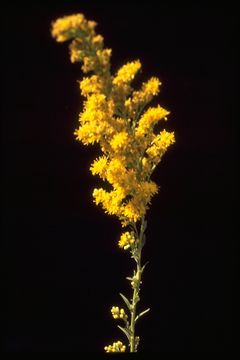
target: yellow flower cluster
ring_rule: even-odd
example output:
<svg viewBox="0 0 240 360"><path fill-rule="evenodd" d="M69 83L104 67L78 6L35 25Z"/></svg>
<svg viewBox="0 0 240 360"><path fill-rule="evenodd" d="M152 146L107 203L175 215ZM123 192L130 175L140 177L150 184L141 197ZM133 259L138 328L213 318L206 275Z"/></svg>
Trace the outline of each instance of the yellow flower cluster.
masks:
<svg viewBox="0 0 240 360"><path fill-rule="evenodd" d="M115 134L110 142L110 144L113 150L115 151L123 149L128 143L128 135L127 131L123 131Z"/></svg>
<svg viewBox="0 0 240 360"><path fill-rule="evenodd" d="M98 143L103 154L91 164L90 169L93 175L98 174L102 179L110 184L110 191L102 188L94 189L93 194L94 202L101 205L106 213L116 215L124 226L137 222L145 215L152 197L158 192L158 187L150 178L153 170L169 146L174 143L174 133L164 130L159 133L155 133L155 126L160 120L165 119L169 112L160 106L151 107L143 111L151 100L159 93L160 80L153 76L136 91L131 86L131 82L141 68L140 60L130 62L122 66L115 75L111 75L110 66L111 49L104 48L103 37L95 32L96 23L85 19L84 15L78 14L59 19L52 24L52 34L59 42L71 39L70 48L70 57L72 62L82 62L82 69L84 73L91 72L90 76L84 77L80 82L80 92L85 98L83 111L79 114L79 126L75 133L76 138L85 145ZM123 248L131 244L131 239L125 233L119 242L119 246Z"/></svg>
<svg viewBox="0 0 240 360"><path fill-rule="evenodd" d="M142 137L151 134L154 126L158 121L162 119L166 119L166 117L169 113L168 111L163 108L159 105L156 107L151 107L146 111L144 113L140 118L138 124L136 128L136 136Z"/></svg>
<svg viewBox="0 0 240 360"><path fill-rule="evenodd" d="M106 172L107 168L108 160L106 156L102 156L100 157L94 161L90 168L90 170L94 176L95 175L98 174L104 181L106 177Z"/></svg>
<svg viewBox="0 0 240 360"><path fill-rule="evenodd" d="M131 232L124 232L121 236L119 241L118 243L119 247L125 249L123 250L127 250L131 245L135 243L135 239L134 234L133 232L129 233Z"/></svg>
<svg viewBox="0 0 240 360"><path fill-rule="evenodd" d="M120 341L116 341L118 342L115 342L111 345L105 346L104 349L107 353L110 352L125 352L126 350L126 346Z"/></svg>
<svg viewBox="0 0 240 360"><path fill-rule="evenodd" d="M125 226L132 222L136 222L142 218L145 214L151 199L158 191L158 187L154 182L150 181L141 182L137 183L137 180L131 183L131 176L129 179L126 172L125 176L119 178L120 184L115 183L114 190L109 192L101 188L97 189L94 189L93 194L94 200L97 205L101 204L106 213L113 215L117 215L120 219L122 221L122 225ZM128 194L131 194L131 199L126 199ZM124 185L124 179L130 181ZM131 188L131 191L126 191ZM121 175L120 171L118 175Z"/></svg>
<svg viewBox="0 0 240 360"><path fill-rule="evenodd" d="M85 74L92 71L96 74L101 74L101 83L104 84L103 88L107 89L110 78L110 72L109 74L110 65L111 49L104 49L103 37L95 32L95 28L98 24L94 21L88 21L83 14L75 14L77 15L66 16L55 21L52 25L52 35L59 43L68 40L72 40L72 41L69 47L70 51L70 58L71 62L82 62L82 69ZM84 79L81 89L83 95L88 95L89 83ZM94 88L97 86L94 83Z"/></svg>
<svg viewBox="0 0 240 360"><path fill-rule="evenodd" d="M127 315L125 312L125 310L123 308L119 309L119 307L117 307L113 306L111 310L112 315L114 319L122 319L126 321L127 321L128 316Z"/></svg>
<svg viewBox="0 0 240 360"><path fill-rule="evenodd" d="M77 139L81 141L86 145L95 143L95 142L99 143L102 138L104 133L111 133L113 130L111 123L111 118L112 114L110 109L106 100L106 96L102 94L93 94L88 96L84 106L84 111L80 114L79 118L80 126L75 132Z"/></svg>
<svg viewBox="0 0 240 360"><path fill-rule="evenodd" d="M87 21L84 16L83 14L75 14L77 15L66 16L62 18L57 19L52 25L52 36L59 42L63 42L70 39L77 37L81 37L81 35L93 35L94 33L94 28L96 27L97 23L93 21Z"/></svg>
<svg viewBox="0 0 240 360"><path fill-rule="evenodd" d="M124 65L118 70L117 74L113 79L113 84L119 86L120 86L123 84L130 83L134 78L136 74L140 69L141 68L141 64L139 60L135 60L137 61L130 62Z"/></svg>
<svg viewBox="0 0 240 360"><path fill-rule="evenodd" d="M137 91L133 91L132 96L127 99L124 104L127 111L129 117L135 118L139 113L139 109L141 112L141 109L147 105L153 98L155 96L159 93L159 88L161 84L158 78L154 77L151 77L147 82L143 83L141 89Z"/></svg>
<svg viewBox="0 0 240 360"><path fill-rule="evenodd" d="M166 152L168 147L175 142L174 133L175 132L168 132L165 130L163 130L156 136L152 142L151 146L146 150L147 155L154 165L157 165L161 159L162 155Z"/></svg>
<svg viewBox="0 0 240 360"><path fill-rule="evenodd" d="M101 77L96 75L91 75L93 76L82 78L84 79L80 82L80 86L81 94L85 97L89 96L91 94L98 94L103 92L104 83L103 82Z"/></svg>

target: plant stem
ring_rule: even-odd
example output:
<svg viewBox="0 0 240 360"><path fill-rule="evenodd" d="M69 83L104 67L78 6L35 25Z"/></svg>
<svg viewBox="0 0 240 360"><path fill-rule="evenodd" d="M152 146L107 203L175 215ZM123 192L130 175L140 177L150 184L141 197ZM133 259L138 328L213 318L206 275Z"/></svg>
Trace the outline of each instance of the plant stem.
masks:
<svg viewBox="0 0 240 360"><path fill-rule="evenodd" d="M133 293L131 305L132 305L131 314L130 333L131 331L130 346L130 352L137 352L137 347L139 339L136 338L135 334L136 312L136 308L137 304L140 300L140 295L139 297L142 272L141 263L141 257L142 249L144 245L143 241L144 241L143 237L144 233L144 226L145 220L146 219L142 218L141 227L139 237L137 233L136 234L138 237L138 241L136 249L133 255L134 260L135 260L137 265L136 267L136 271L133 277L133 281L132 283L133 289ZM136 342L137 339L137 344Z"/></svg>

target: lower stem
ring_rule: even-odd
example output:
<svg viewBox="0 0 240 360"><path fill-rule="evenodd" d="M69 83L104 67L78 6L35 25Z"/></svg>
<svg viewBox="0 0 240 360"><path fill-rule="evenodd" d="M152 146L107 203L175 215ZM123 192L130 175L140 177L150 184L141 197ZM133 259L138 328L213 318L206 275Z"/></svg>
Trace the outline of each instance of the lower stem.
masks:
<svg viewBox="0 0 240 360"><path fill-rule="evenodd" d="M137 347L139 339L137 340L135 335L136 311L137 303L138 303L140 299L139 295L140 291L141 277L142 273L141 264L141 256L143 244L144 226L144 219L142 219L141 228L138 241L138 245L136 253L134 258L136 262L137 265L135 274L133 279L132 285L134 290L133 291L131 315L130 332L131 330L130 347L130 352L137 352ZM136 339L137 343L136 345Z"/></svg>
<svg viewBox="0 0 240 360"><path fill-rule="evenodd" d="M132 303L131 322L130 326L131 334L130 348L130 352L136 352L136 346L135 327L136 309L137 304L139 300L139 285L138 288L135 288L133 294ZM141 267L137 266L137 273L136 275L137 277L139 273L139 282L141 279L140 272L140 268Z"/></svg>

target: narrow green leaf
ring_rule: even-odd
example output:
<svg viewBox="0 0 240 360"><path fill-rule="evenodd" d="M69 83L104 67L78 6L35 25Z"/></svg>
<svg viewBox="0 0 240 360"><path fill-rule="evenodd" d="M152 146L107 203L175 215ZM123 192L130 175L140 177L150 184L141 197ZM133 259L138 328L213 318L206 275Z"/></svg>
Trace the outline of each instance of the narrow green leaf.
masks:
<svg viewBox="0 0 240 360"><path fill-rule="evenodd" d="M122 326L118 325L118 328L125 334L129 341L130 343L131 339L131 336L129 330L126 328L120 327Z"/></svg>
<svg viewBox="0 0 240 360"><path fill-rule="evenodd" d="M150 308L147 309L142 312L135 318L135 322L142 316L148 312L149 312Z"/></svg>
<svg viewBox="0 0 240 360"><path fill-rule="evenodd" d="M127 306L130 312L132 310L132 306L129 301L124 295L120 293L120 295L124 301Z"/></svg>
<svg viewBox="0 0 240 360"><path fill-rule="evenodd" d="M148 260L142 267L141 270L142 274L146 266L149 262Z"/></svg>

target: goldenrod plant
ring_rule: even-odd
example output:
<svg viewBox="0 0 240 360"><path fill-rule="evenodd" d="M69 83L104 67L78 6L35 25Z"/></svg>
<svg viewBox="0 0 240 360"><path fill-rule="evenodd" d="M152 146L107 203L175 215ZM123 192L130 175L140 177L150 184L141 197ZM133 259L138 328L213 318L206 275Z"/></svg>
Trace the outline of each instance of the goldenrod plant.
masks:
<svg viewBox="0 0 240 360"><path fill-rule="evenodd" d="M128 342L125 346L121 341L116 340L113 344L104 347L105 352L137 352L140 339L135 330L137 321L148 312L149 308L139 313L137 307L140 300L140 288L142 284L142 276L146 264L142 265L142 250L146 240L145 233L147 225L146 214L152 198L158 191L158 185L151 179L151 175L170 145L174 143L174 132L162 131L156 131L156 125L161 121L166 121L170 112L160 106L149 107L149 103L158 94L161 83L158 78L152 77L138 89L133 88L132 83L142 66L139 60L132 61L124 65L115 73L111 73L111 60L112 50L104 47L104 38L95 32L96 22L87 20L83 14L77 14L57 19L52 25L52 36L59 42L70 41L70 59L72 63L78 62L82 63L81 69L84 74L88 74L79 82L81 95L84 99L83 109L79 116L79 126L74 133L77 139L85 145L98 143L101 153L90 166L90 170L93 175L98 175L104 182L108 182L107 188L94 188L93 193L93 201L102 207L107 214L114 215L119 219L124 230L118 242L119 247L130 254L135 266L132 275L126 278L130 282L132 294L130 298L120 293L125 309L113 305L111 312L114 319L121 321L119 327L126 336Z"/></svg>

